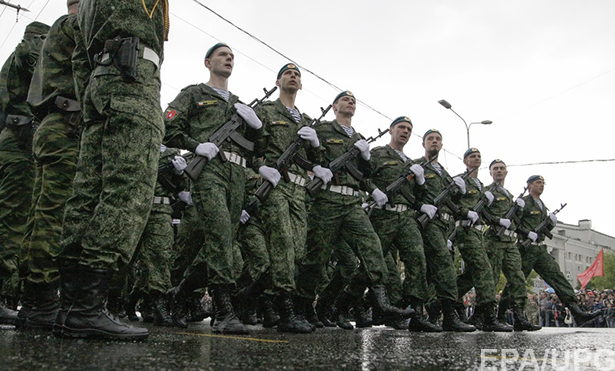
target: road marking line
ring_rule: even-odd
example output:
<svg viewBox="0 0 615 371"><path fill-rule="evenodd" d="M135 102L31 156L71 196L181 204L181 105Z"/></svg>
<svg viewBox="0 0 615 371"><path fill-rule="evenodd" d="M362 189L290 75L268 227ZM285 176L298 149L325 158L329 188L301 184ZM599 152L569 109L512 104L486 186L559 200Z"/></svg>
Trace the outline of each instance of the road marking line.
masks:
<svg viewBox="0 0 615 371"><path fill-rule="evenodd" d="M279 343L288 343L288 341L286 340L276 340L264 339L252 338L236 336L229 336L221 335L207 334L193 333L183 332L179 332L176 334L191 335L201 336L212 337L224 338L233 339L243 340L258 341L264 342Z"/></svg>

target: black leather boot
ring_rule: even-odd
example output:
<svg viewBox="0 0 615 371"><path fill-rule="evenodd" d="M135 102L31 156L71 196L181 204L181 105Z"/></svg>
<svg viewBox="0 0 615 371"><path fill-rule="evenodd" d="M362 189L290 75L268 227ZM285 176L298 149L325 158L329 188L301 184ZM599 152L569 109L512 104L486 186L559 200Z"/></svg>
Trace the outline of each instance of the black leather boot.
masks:
<svg viewBox="0 0 615 371"><path fill-rule="evenodd" d="M335 309L334 314L335 322L337 326L343 329L349 330L353 330L355 328L350 321L349 315L349 311L355 301L355 300L347 291L343 289L339 294L335 301L334 305Z"/></svg>
<svg viewBox="0 0 615 371"><path fill-rule="evenodd" d="M596 318L601 314L601 311L597 311L592 313L586 312L581 309L577 303L567 303L565 304L569 309L574 318L577 327L580 327L587 322Z"/></svg>
<svg viewBox="0 0 615 371"><path fill-rule="evenodd" d="M319 296L315 309L317 315L320 322L323 323L324 327L336 327L335 323L331 322L331 321L328 316L331 310L332 306L331 304L326 302L327 301L321 301L321 297Z"/></svg>
<svg viewBox="0 0 615 371"><path fill-rule="evenodd" d="M184 328L188 328L188 320L189 314L188 299L195 288L191 284L188 278L185 278L176 286L169 290L166 294L168 303L170 304L172 319L176 327Z"/></svg>
<svg viewBox="0 0 615 371"><path fill-rule="evenodd" d="M77 266L60 266L60 308L51 332L57 337L62 336L66 315L69 309L74 303L77 290L78 281L74 277L79 274L79 270Z"/></svg>
<svg viewBox="0 0 615 371"><path fill-rule="evenodd" d="M68 309L62 330L62 336L79 338L94 337L127 340L146 338L149 334L148 329L134 327L123 322L108 312L105 307L105 303L110 281L113 271L109 270L99 269L78 265L75 270L67 277L62 277L71 283L68 286L74 289L74 301Z"/></svg>
<svg viewBox="0 0 615 371"><path fill-rule="evenodd" d="M207 318L211 316L211 313L207 312L203 304L202 299L204 295L198 291L194 291L190 296L189 301L188 299L189 305L189 311L190 315L188 321L191 322L200 322Z"/></svg>
<svg viewBox="0 0 615 371"><path fill-rule="evenodd" d="M536 331L542 329L542 327L537 325L532 324L526 317L522 310L517 308L513 308L514 324L514 331Z"/></svg>
<svg viewBox="0 0 615 371"><path fill-rule="evenodd" d="M9 308L0 300L0 324L12 325L16 325L18 320L18 312ZM3 285L3 280L0 279L0 289Z"/></svg>
<svg viewBox="0 0 615 371"><path fill-rule="evenodd" d="M443 328L426 320L424 316L423 301L419 299L414 298L410 300L410 306L414 309L415 313L410 319L408 330L412 332L442 332Z"/></svg>
<svg viewBox="0 0 615 371"><path fill-rule="evenodd" d="M383 315L391 314L395 314L407 318L414 314L414 310L410 308L408 309L401 309L389 304L386 293L385 287L381 285L376 286L372 286L371 291L373 294L373 301L377 307L381 310Z"/></svg>
<svg viewBox="0 0 615 371"><path fill-rule="evenodd" d="M489 305L487 306L481 306L477 307L477 311L481 312L483 321L481 330L485 332L513 332L513 327L507 324L502 323L498 322L496 316L494 307Z"/></svg>
<svg viewBox="0 0 615 371"><path fill-rule="evenodd" d="M323 328L324 326L323 322L319 319L317 314L315 310L313 302L306 301L305 304L305 317L306 319L310 324L316 328Z"/></svg>
<svg viewBox="0 0 615 371"><path fill-rule="evenodd" d="M18 317L22 317L17 326L24 329L41 329L52 330L54 324L59 310L60 304L58 292L59 284L59 278L50 283L35 283L25 280L22 301L26 302L30 309L19 312Z"/></svg>
<svg viewBox="0 0 615 371"><path fill-rule="evenodd" d="M231 301L230 288L225 285L218 285L212 288L212 292L215 309L215 319L211 332L225 334L235 334L244 335L249 333L244 326L239 320L235 314Z"/></svg>
<svg viewBox="0 0 615 371"><path fill-rule="evenodd" d="M128 301L126 304L126 312L128 320L132 322L139 322L139 318L137 314L136 313L136 307L139 300L139 295L133 292L130 296Z"/></svg>
<svg viewBox="0 0 615 371"><path fill-rule="evenodd" d="M262 324L264 328L272 328L278 325L280 317L277 313L274 308L273 301L269 295L261 295L260 299L262 314L263 312L263 322Z"/></svg>
<svg viewBox="0 0 615 371"><path fill-rule="evenodd" d="M293 301L289 295L280 295L276 297L276 308L280 318L277 327L277 332L302 333L309 333L314 331L314 327L304 318L295 315ZM304 300L302 304L306 304Z"/></svg>
<svg viewBox="0 0 615 371"><path fill-rule="evenodd" d="M154 325L159 326L170 327L174 325L173 319L168 308L168 302L165 294L161 293L151 293L152 301L154 312Z"/></svg>
<svg viewBox="0 0 615 371"><path fill-rule="evenodd" d="M454 304L452 300L443 299L439 302L441 303L443 316L442 327L444 331L463 332L471 332L476 331L476 327L464 323L459 320L457 313L454 308Z"/></svg>
<svg viewBox="0 0 615 371"><path fill-rule="evenodd" d="M373 324L371 316L369 316L365 308L363 301L358 302L353 308L354 316L357 329L358 328L371 328Z"/></svg>
<svg viewBox="0 0 615 371"><path fill-rule="evenodd" d="M441 302L439 299L435 299L425 304L424 305L426 311L428 315L428 321L433 324L437 325L440 319L442 312L442 307Z"/></svg>
<svg viewBox="0 0 615 371"><path fill-rule="evenodd" d="M293 304L294 316L299 322L306 323L311 327L312 331L316 330L316 326L307 321L306 312L307 307L308 309L308 304L313 302L313 298L307 298L296 295L290 298ZM282 319L282 314L278 312L278 313Z"/></svg>

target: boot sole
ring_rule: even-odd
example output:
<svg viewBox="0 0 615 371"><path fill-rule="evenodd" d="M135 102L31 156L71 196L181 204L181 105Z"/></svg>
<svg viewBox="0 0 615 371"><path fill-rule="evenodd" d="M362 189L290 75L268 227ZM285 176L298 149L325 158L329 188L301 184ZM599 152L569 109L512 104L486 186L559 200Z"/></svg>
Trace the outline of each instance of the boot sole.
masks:
<svg viewBox="0 0 615 371"><path fill-rule="evenodd" d="M73 338L93 338L119 340L135 340L144 339L149 336L149 332L142 334L120 334L110 333L102 331L90 329L85 330L81 330L68 328L64 326L61 333L62 337Z"/></svg>

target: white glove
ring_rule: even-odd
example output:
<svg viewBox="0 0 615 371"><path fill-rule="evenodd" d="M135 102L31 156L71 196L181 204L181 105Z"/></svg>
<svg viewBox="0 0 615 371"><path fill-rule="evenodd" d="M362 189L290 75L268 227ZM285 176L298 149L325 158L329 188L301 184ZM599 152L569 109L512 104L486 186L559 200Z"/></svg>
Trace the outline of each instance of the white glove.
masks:
<svg viewBox="0 0 615 371"><path fill-rule="evenodd" d="M555 214L551 213L548 216L550 219L553 225L556 225L557 223L557 218Z"/></svg>
<svg viewBox="0 0 615 371"><path fill-rule="evenodd" d="M178 193L178 198L182 201L188 205L193 205L193 201L191 195L191 193L187 191L182 191Z"/></svg>
<svg viewBox="0 0 615 371"><path fill-rule="evenodd" d="M356 147L360 150L362 158L367 161L369 161L371 157L370 151L369 148L369 144L366 140L362 139L354 143L355 148Z"/></svg>
<svg viewBox="0 0 615 371"><path fill-rule="evenodd" d="M466 192L466 188L465 181L460 177L455 177L454 176L453 181L457 186L462 194L465 194Z"/></svg>
<svg viewBox="0 0 615 371"><path fill-rule="evenodd" d="M410 167L410 171L415 174L415 176L417 184L422 185L425 183L424 170L422 166L418 164L414 164Z"/></svg>
<svg viewBox="0 0 615 371"><path fill-rule="evenodd" d="M517 198L515 201L515 202L518 206L520 210L524 210L523 209L525 206L525 201L521 198Z"/></svg>
<svg viewBox="0 0 615 371"><path fill-rule="evenodd" d="M387 203L388 202L388 198L386 194L380 190L376 188L372 193L371 195L374 200L375 201L376 201L377 206L381 207Z"/></svg>
<svg viewBox="0 0 615 371"><path fill-rule="evenodd" d="M452 251L453 249L453 245L452 241L448 240L447 241L447 248Z"/></svg>
<svg viewBox="0 0 615 371"><path fill-rule="evenodd" d="M198 155L205 157L209 160L210 160L218 154L219 150L219 148L214 144L210 142L204 142L206 143L201 143L196 147L195 152Z"/></svg>
<svg viewBox="0 0 615 371"><path fill-rule="evenodd" d="M178 175L184 174L183 173L184 169L187 167L187 163L185 159L181 156L178 155L173 159L171 161L175 169L174 172Z"/></svg>
<svg viewBox="0 0 615 371"><path fill-rule="evenodd" d="M488 201L488 205L489 207L492 203L494 199L494 195L490 191L486 191L484 194Z"/></svg>
<svg viewBox="0 0 615 371"><path fill-rule="evenodd" d="M273 186L274 187L276 187L279 182L281 178L281 175L278 170L272 167L265 166L261 166L259 169L259 173L261 177L270 182Z"/></svg>
<svg viewBox="0 0 615 371"><path fill-rule="evenodd" d="M420 211L427 215L430 218L428 219L433 219L438 209L433 205L427 204L425 204L421 206Z"/></svg>
<svg viewBox="0 0 615 371"><path fill-rule="evenodd" d="M243 118L247 125L255 129L259 129L262 127L262 123L252 108L242 103L235 103L234 106L236 109L238 114Z"/></svg>
<svg viewBox="0 0 615 371"><path fill-rule="evenodd" d="M536 242L536 241L538 237L537 233L536 233L532 231L530 232L529 232L527 236L532 242Z"/></svg>
<svg viewBox="0 0 615 371"><path fill-rule="evenodd" d="M328 182L330 182L333 177L333 174L330 169L321 167L322 166L318 165L314 167L312 171L316 177L320 178L323 182L325 186Z"/></svg>
<svg viewBox="0 0 615 371"><path fill-rule="evenodd" d="M303 126L305 127L300 128L297 133L302 139L310 141L312 147L319 147L320 143L316 132L313 128L307 126Z"/></svg>
<svg viewBox="0 0 615 371"><path fill-rule="evenodd" d="M511 223L510 219L502 218L498 221L500 222L498 223L506 229L510 228L511 224Z"/></svg>
<svg viewBox="0 0 615 371"><path fill-rule="evenodd" d="M469 210L467 214L467 220L468 218L471 222L471 225L473 225L478 221L479 217L478 213L474 212L476 211Z"/></svg>
<svg viewBox="0 0 615 371"><path fill-rule="evenodd" d="M246 210L242 210L241 217L240 215L240 220L241 224L244 224L248 222L251 216L250 215Z"/></svg>

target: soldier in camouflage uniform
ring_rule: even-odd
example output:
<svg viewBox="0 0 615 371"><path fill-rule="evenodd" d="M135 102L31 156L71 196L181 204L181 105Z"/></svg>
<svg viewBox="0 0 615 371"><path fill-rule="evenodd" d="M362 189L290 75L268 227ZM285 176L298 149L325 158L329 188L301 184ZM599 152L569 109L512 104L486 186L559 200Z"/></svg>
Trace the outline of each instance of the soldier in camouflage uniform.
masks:
<svg viewBox="0 0 615 371"><path fill-rule="evenodd" d="M207 84L191 85L184 89L167 108L165 115L166 132L165 141L170 146L188 150L207 158L208 162L200 175L192 185L192 197L199 215L199 222L204 233L204 243L192 266L207 263L207 272L194 270L174 290L173 296L177 302L185 299L188 294L207 283L211 289L216 309L215 323L211 330L217 333L247 334L247 330L237 318L230 300L231 292L235 286L233 255L233 247L242 210L244 197L246 158L251 152L235 141L225 141L220 149L208 140L212 134L238 113L242 122L235 133L251 139L255 139L262 124L252 109L248 106L239 102L239 98L228 91L228 80L234 67L234 54L226 44L218 43L209 49L205 58L205 66L210 70L210 79Z"/></svg>
<svg viewBox="0 0 615 371"><path fill-rule="evenodd" d="M164 129L160 105L160 68L163 52L163 44L168 35L168 2L156 0L131 1L117 0L82 0L79 7L78 22L80 31L77 35L73 63L77 96L81 104L84 120L77 171L73 183L73 194L66 204L62 236L62 252L60 256L61 290L61 309L54 326L55 333L71 337L93 337L97 336L126 339L147 337L149 333L146 329L132 327L108 314L104 306L111 276L130 262L143 232L151 209L157 175L158 161Z"/></svg>
<svg viewBox="0 0 615 371"><path fill-rule="evenodd" d="M422 236L427 266L427 280L435 286L436 295L438 300L431 304L430 307L441 307L444 318L442 324L443 330L447 331L466 332L475 331L474 326L467 325L460 321L454 309L453 305L457 298L457 288L455 268L447 246L447 239L454 226L454 222L450 208L445 204L439 206L437 214L421 212L429 216L430 221L422 231ZM431 163L424 165L425 181L425 195L417 201L430 205L434 204L434 200L453 180L459 188L464 181L460 179L454 180L434 157L438 155L442 147L442 135L437 129L430 129L423 135L423 146L425 150L425 156L416 160L415 163L423 164L433 159ZM430 312L430 321L435 322L440 313L439 308Z"/></svg>
<svg viewBox="0 0 615 371"><path fill-rule="evenodd" d="M404 192L393 195L388 193L389 203L380 207L375 207L371 212L370 219L381 242L384 254L392 264L388 264L389 278L387 289L391 302L396 303L403 309L409 305L416 311L410 322L409 327L410 331L441 332L442 328L425 320L423 316L423 305L427 296L426 263L421 234L415 218L416 210L430 211L435 214L436 209L433 205L423 204L416 199L424 190L425 179L423 167L416 164L403 153L404 147L410 138L413 126L409 118L403 116L394 120L390 126L391 139L389 145L373 148L371 152L373 173L369 180L380 189L386 189L388 185L405 175L411 178L405 186ZM397 253L405 267L405 277L402 290L398 290L401 280L397 265Z"/></svg>
<svg viewBox="0 0 615 371"><path fill-rule="evenodd" d="M260 217L260 228L263 232L268 255L269 264L268 271L259 275L251 285L240 291L238 297L244 302L252 300L268 288L274 296L275 305L280 318L277 329L281 332L308 333L314 329L304 318L295 315L291 296L295 291L295 265L303 256L307 230L307 216L305 183L307 178L307 171L293 162L287 169L288 178L277 184L271 184L275 187L270 193L265 203L259 207ZM315 130L307 125L311 119L300 112L295 105L296 95L302 87L300 70L296 65L289 63L281 68L277 76L276 83L280 90L279 98L275 101L268 101L259 106L256 113L264 124L260 138L256 143L254 168L261 174L265 171L271 171L279 180L281 175L275 167L276 161L299 135L304 141L305 146L294 155L315 162L320 163L321 146ZM309 169L326 181L331 180L332 172L317 165ZM310 306L311 302L303 305Z"/></svg>
<svg viewBox="0 0 615 371"><path fill-rule="evenodd" d="M22 328L45 328L51 330L59 307L59 273L57 258L60 253L60 241L65 202L70 195L72 182L75 173L78 154L80 110L79 104L76 99L71 60L75 44L74 32L76 28L78 0L68 0L68 14L61 17L52 25L45 41L31 81L28 97L28 102L37 116L43 119L34 135L32 147L36 166L32 204L25 231L20 260L20 277L23 283L22 307L20 309L18 326Z"/></svg>
<svg viewBox="0 0 615 371"><path fill-rule="evenodd" d="M483 224L480 210L475 212L474 208L484 196L488 200L488 204L492 202L494 197L492 193L485 190L483 184L477 177L478 169L481 164L481 155L477 148L470 148L464 154L464 163L468 169L476 169L465 180L465 187L462 187L462 195L458 203L460 220L456 224L456 245L464 262L465 271L457 278L458 292L460 300L473 286L476 290L476 309L473 317L478 325L482 319L482 327L478 327L483 331L511 332L513 328L507 324L501 323L497 320L495 311L496 307L495 287L492 269L483 242ZM470 221L468 226L461 225L463 221Z"/></svg>
<svg viewBox="0 0 615 371"><path fill-rule="evenodd" d="M521 269L521 257L516 244L516 221L516 217L506 218L507 214L516 203L517 207L516 216L521 215L525 202L520 198L514 199L513 195L504 187L507 171L506 165L501 159L496 159L489 164L490 173L494 182L485 188L494 195L494 201L488 206L483 214L485 222L490 226L484 234L484 245L493 270L494 284L497 285L502 271L510 286L513 299L514 331L535 331L542 328L528 321L524 313L525 304L527 300L527 292L525 278ZM505 312L498 314L498 321L505 323ZM504 228L504 232L498 237L499 228Z"/></svg>
<svg viewBox="0 0 615 371"><path fill-rule="evenodd" d="M1 110L6 120L0 124L0 205L0 289L6 288L5 293L15 300L17 296L19 255L29 209L32 199L34 168L32 156L32 136L39 122L32 112L26 101L32 75L49 26L38 22L33 22L26 26L23 39L6 61L0 73L0 94ZM8 309L0 302L0 323L13 324L16 319L16 312Z"/></svg>
<svg viewBox="0 0 615 371"><path fill-rule="evenodd" d="M318 284L326 280L326 266L332 252L338 245L338 238L344 239L362 263L358 271L337 297L335 305L341 315L345 316L348 311L362 296L366 286L370 286L375 295L375 305L384 312L408 315L413 311L404 311L390 305L387 300L385 286L387 271L380 242L365 212L361 206L362 200L359 193L360 179L356 179L347 170L347 166L353 166L365 176L370 174L370 161L369 143L351 127L351 122L355 112L356 100L351 92L345 91L336 96L333 102L333 110L336 116L334 121L321 123L315 127L324 149L325 162L330 162L356 146L360 153L344 168L338 171L334 181L321 187L312 202L308 218L308 228L306 254L299 267L297 277L298 311L305 307L305 303L310 303L314 301ZM383 205L387 202L386 195L375 187L370 187L372 195L379 205ZM347 321L337 322L345 325ZM352 325L344 327L352 329Z"/></svg>
<svg viewBox="0 0 615 371"><path fill-rule="evenodd" d="M526 248L518 244L522 260L522 270L526 279L533 269L551 286L564 305L569 308L578 326L599 316L602 312L587 313L579 307L574 290L561 271L559 266L553 257L549 254L544 240L548 233L536 233L535 228L549 217L550 223L550 229L554 228L557 222L556 216L552 213L548 213L548 209L540 197L544 190L545 182L543 177L539 175L533 175L528 178L527 182L529 194L523 198L525 205L523 212L516 230L519 243L527 239L531 240L531 244ZM512 301L511 288L508 283L502 292L499 311L505 311Z"/></svg>

